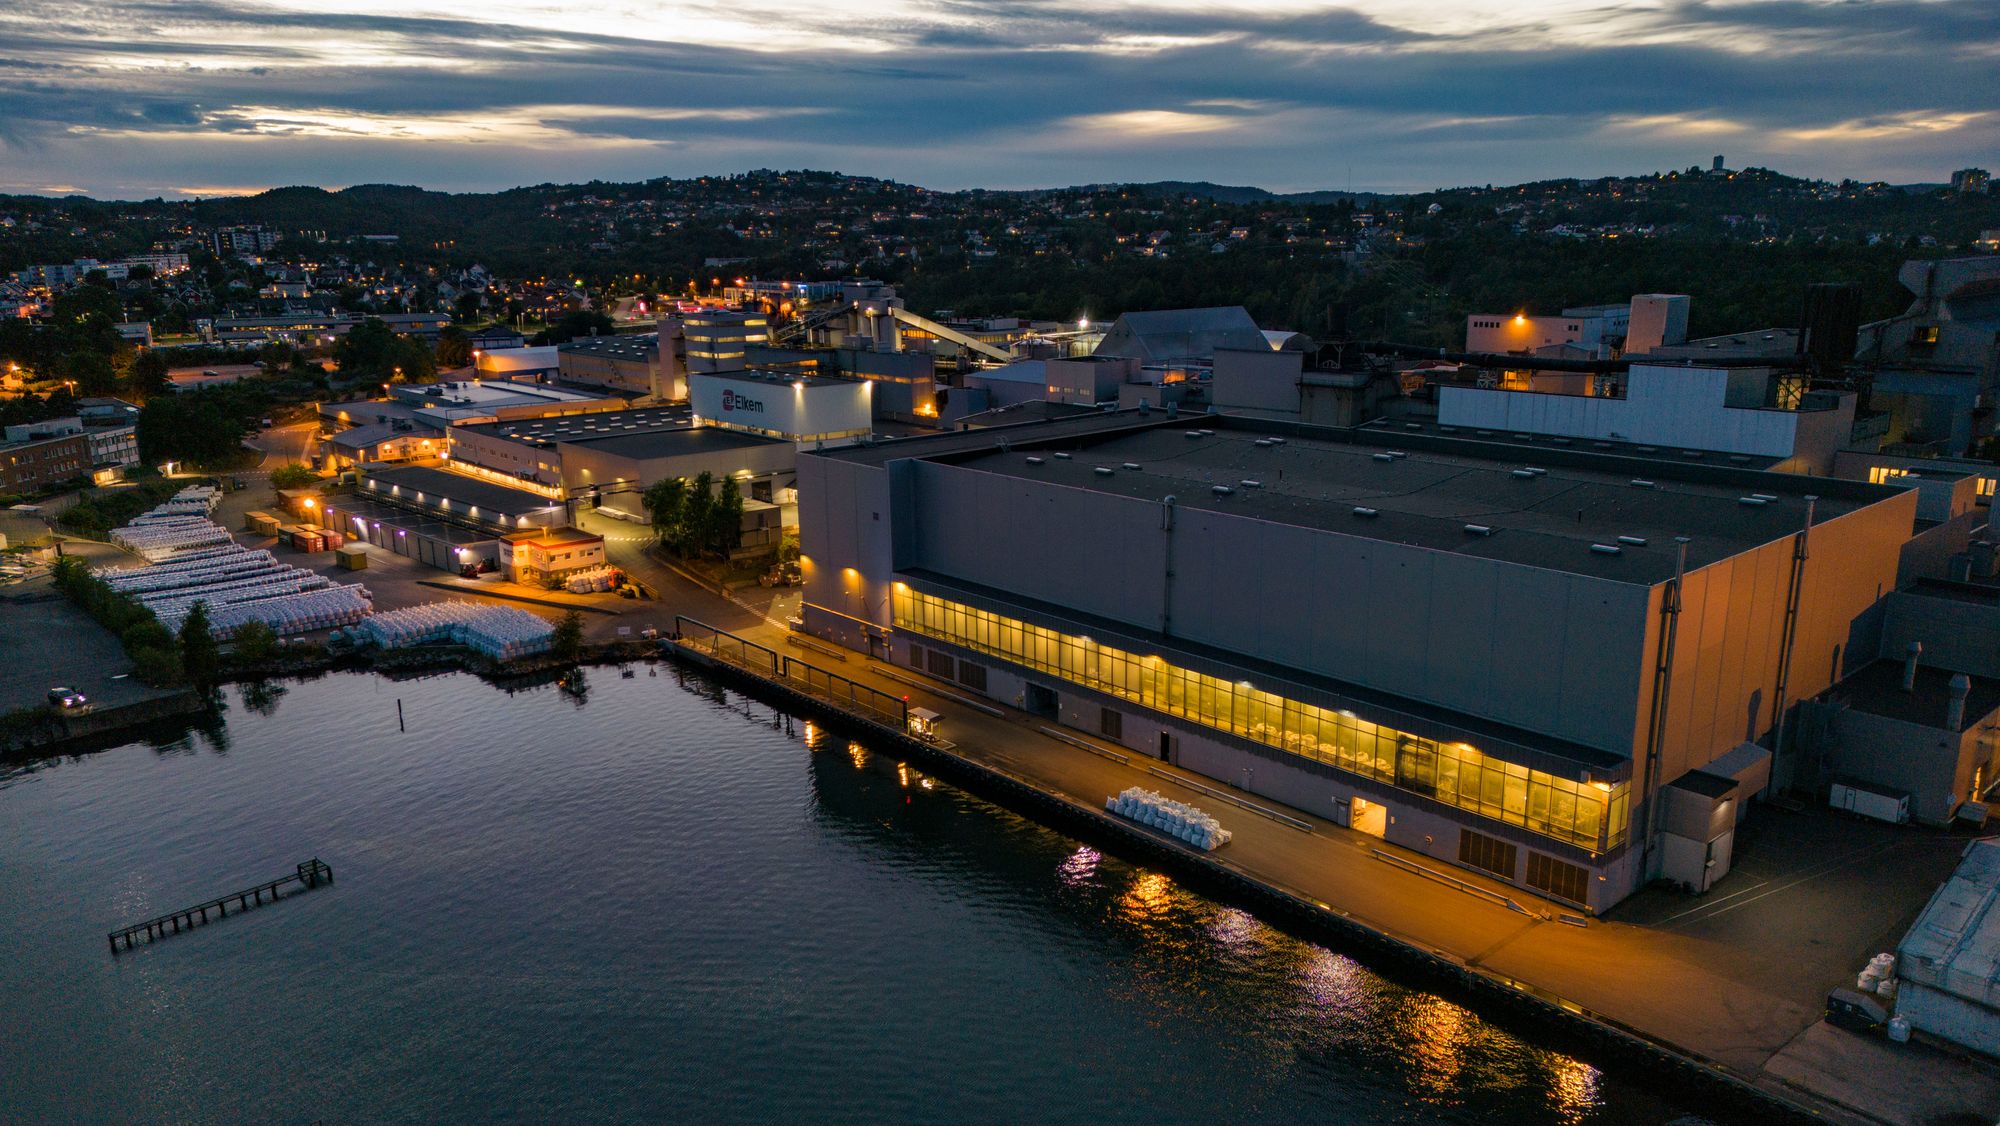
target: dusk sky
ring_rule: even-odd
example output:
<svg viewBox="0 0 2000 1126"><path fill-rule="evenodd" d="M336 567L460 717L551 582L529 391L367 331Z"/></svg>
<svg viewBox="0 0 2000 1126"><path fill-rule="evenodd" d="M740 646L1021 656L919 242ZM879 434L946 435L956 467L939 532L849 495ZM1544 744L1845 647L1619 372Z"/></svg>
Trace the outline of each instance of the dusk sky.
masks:
<svg viewBox="0 0 2000 1126"><path fill-rule="evenodd" d="M1605 4L1591 0L1117 1L1057 4L1049 0L873 0L856 6L749 0L710 3L622 0L274 0L12 0L0 6L0 191L182 197L299 184L409 183L455 190L811 166L946 188L1049 186L1115 180L1202 179L1288 190L1347 187L1395 190L1684 168L1712 157L1827 178L1939 181L1966 164L2000 168L2000 2L1993 0Z"/></svg>

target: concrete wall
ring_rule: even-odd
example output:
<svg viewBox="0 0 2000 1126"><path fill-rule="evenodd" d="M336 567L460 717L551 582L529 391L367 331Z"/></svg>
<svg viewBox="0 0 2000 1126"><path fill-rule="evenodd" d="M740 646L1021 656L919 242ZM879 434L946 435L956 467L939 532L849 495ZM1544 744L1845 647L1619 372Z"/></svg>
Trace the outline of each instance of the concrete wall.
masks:
<svg viewBox="0 0 2000 1126"><path fill-rule="evenodd" d="M1877 656L1901 660L1912 640L1923 644L1922 664L2000 680L2000 607L1900 591L1887 595L1879 649L1862 657L1855 667Z"/></svg>
<svg viewBox="0 0 2000 1126"><path fill-rule="evenodd" d="M1779 671L1794 540L1789 536L1689 573L1685 579L1661 745L1660 780L1666 783L1717 758L1742 742L1758 740L1775 725ZM1814 525L1801 581L1798 620L1785 703L1809 699L1833 685L1856 622L1895 587L1898 546L1907 535L1915 503L1914 492ZM1661 625L1657 592L1648 619L1647 658L1640 695L1642 702L1653 698L1654 655ZM1644 726L1635 731L1635 745L1644 745ZM1788 783L1780 762L1778 785Z"/></svg>
<svg viewBox="0 0 2000 1126"><path fill-rule="evenodd" d="M804 598L807 630L816 635L863 651L870 649L868 623L885 633L891 620L890 583L894 567L895 537L891 517L892 466L878 466L832 458L804 456L798 460L799 525L806 554L799 560L805 581Z"/></svg>
<svg viewBox="0 0 2000 1126"><path fill-rule="evenodd" d="M1648 588L1268 522L1226 513L1182 509L1177 511L1170 584L1161 504L922 462L914 463L919 543L912 563L971 582L1550 735L1626 755L1634 745L1642 670L1648 667ZM996 550L995 528L1033 530L1034 534L1005 537L1006 551Z"/></svg>
<svg viewBox="0 0 2000 1126"><path fill-rule="evenodd" d="M1635 363L1627 375L1625 398L1555 395L1447 385L1439 387L1439 421L1441 425L1605 439L1784 458L1794 456L1802 412L1724 407L1729 373L1723 369L1660 367Z"/></svg>
<svg viewBox="0 0 2000 1126"><path fill-rule="evenodd" d="M497 435L454 426L449 432L450 458L510 476L519 476L546 485L559 484L561 473L561 456L558 450L541 448Z"/></svg>
<svg viewBox="0 0 2000 1126"><path fill-rule="evenodd" d="M1211 380L1211 398L1219 408L1240 408L1298 413L1301 405L1300 383L1305 355L1301 352L1218 348L1214 353Z"/></svg>
<svg viewBox="0 0 2000 1126"><path fill-rule="evenodd" d="M1835 715L1832 727L1832 744L1826 760L1830 774L1851 776L1872 785L1911 794L1911 818L1931 825L1946 825L1959 802L1970 798L1974 772L1990 758L1993 734L1983 723L1958 733L1846 708Z"/></svg>
<svg viewBox="0 0 2000 1126"><path fill-rule="evenodd" d="M797 461L797 450L792 444L775 442L713 452L657 457L632 457L597 449L588 443L562 445L559 449L562 484L569 489L636 485L641 489L665 478L683 477L691 479L706 471L718 478L747 474L750 479L791 473Z"/></svg>
<svg viewBox="0 0 2000 1126"><path fill-rule="evenodd" d="M2000 1056L2000 1012L1948 993L1903 979L1898 983L1896 1013L1907 1018L1915 1029L1990 1056Z"/></svg>
<svg viewBox="0 0 2000 1126"><path fill-rule="evenodd" d="M697 417L720 424L791 436L866 433L873 427L872 384L866 381L800 381L805 387L791 382L735 378L724 375L698 374L690 380L689 400Z"/></svg>

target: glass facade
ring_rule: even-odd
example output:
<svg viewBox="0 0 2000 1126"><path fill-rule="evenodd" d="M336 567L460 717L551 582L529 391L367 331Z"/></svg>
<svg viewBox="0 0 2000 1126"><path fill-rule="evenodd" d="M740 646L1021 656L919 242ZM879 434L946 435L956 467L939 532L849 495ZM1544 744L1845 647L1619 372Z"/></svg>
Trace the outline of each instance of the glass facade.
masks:
<svg viewBox="0 0 2000 1126"><path fill-rule="evenodd" d="M1136 654L915 591L897 583L892 599L896 627L983 653L1168 714L1226 732L1594 852L1606 851L1625 842L1628 829L1628 786L1582 783L1492 758L1466 743L1441 743L1372 723L1343 710L1326 709L1176 666L1156 656Z"/></svg>

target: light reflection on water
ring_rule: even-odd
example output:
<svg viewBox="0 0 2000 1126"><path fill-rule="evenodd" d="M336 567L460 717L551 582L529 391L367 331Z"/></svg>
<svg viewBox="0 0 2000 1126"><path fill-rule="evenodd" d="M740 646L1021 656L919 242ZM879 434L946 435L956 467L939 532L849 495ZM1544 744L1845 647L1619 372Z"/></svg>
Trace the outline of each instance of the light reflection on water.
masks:
<svg viewBox="0 0 2000 1126"><path fill-rule="evenodd" d="M1357 963L927 778L912 766L701 680L664 670L640 679L599 676L582 706L548 687L505 696L466 677L400 684L337 676L233 700L227 727L0 775L0 938L35 957L0 959L0 1022L32 1069L0 1068L0 1103L28 1122L115 1119L400 1121L981 1120L1204 1122L1258 1117L1336 1122L1663 1123L1674 1110L1568 1057L1524 1043L1449 1002L1384 981ZM337 867L338 885L115 961L102 954L104 926L261 877L317 852ZM410 703L411 731L396 731L394 700Z"/></svg>

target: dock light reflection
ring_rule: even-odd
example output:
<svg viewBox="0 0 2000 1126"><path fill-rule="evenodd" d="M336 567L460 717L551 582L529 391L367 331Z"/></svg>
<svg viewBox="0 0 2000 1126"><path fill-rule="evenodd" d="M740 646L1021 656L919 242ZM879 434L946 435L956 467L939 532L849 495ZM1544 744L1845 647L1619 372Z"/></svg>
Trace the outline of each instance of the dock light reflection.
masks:
<svg viewBox="0 0 2000 1126"><path fill-rule="evenodd" d="M1157 873L1141 872L1117 903L1121 913L1136 921L1148 920L1157 916L1171 906L1173 885L1165 875Z"/></svg>
<svg viewBox="0 0 2000 1126"><path fill-rule="evenodd" d="M1066 886L1077 887L1093 881L1102 858L1100 853L1087 846L1080 846L1057 866L1058 877Z"/></svg>

